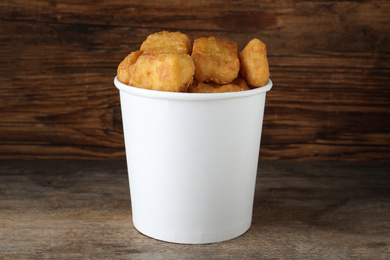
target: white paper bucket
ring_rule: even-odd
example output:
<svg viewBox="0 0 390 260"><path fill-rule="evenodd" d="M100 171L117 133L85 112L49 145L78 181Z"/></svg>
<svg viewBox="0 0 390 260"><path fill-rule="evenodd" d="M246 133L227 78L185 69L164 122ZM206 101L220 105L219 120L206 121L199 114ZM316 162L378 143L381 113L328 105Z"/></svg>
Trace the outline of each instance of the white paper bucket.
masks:
<svg viewBox="0 0 390 260"><path fill-rule="evenodd" d="M169 242L191 244L199 244L225 241L239 236L247 231L251 224L254 194L266 93L272 86L271 79L265 87L238 92L203 94L197 93L177 93L140 89L123 84L115 78L114 83L120 91L120 95L132 208L133 224L138 231L150 237Z"/></svg>

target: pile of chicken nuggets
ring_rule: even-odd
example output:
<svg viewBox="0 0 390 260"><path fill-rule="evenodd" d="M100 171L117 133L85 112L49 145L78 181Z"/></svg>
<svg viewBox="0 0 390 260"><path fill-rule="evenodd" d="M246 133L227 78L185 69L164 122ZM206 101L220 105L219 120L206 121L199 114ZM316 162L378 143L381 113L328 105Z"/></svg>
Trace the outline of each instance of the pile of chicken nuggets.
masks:
<svg viewBox="0 0 390 260"><path fill-rule="evenodd" d="M195 39L192 45L188 35L178 32L163 31L149 35L138 51L131 52L119 65L117 71L119 81L128 85L140 88L162 91L198 93L214 93L242 91L264 86L268 82L269 74L269 68L265 44L258 39L252 39L239 54L238 45L230 41L213 37Z"/></svg>

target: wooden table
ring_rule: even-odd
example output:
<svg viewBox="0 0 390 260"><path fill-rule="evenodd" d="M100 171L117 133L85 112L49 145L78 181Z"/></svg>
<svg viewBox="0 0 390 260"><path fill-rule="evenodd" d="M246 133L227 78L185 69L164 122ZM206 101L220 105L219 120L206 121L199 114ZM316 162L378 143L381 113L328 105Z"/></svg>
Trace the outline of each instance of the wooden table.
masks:
<svg viewBox="0 0 390 260"><path fill-rule="evenodd" d="M131 222L131 212L126 165L124 161L80 161L70 160L54 161L50 160L28 161L11 160L0 162L0 259L215 259L303 259L336 259L347 258L370 259L390 259L390 163L260 162L254 206L253 223L251 229L242 236L226 242L203 245L185 245L168 243L149 238L136 231Z"/></svg>

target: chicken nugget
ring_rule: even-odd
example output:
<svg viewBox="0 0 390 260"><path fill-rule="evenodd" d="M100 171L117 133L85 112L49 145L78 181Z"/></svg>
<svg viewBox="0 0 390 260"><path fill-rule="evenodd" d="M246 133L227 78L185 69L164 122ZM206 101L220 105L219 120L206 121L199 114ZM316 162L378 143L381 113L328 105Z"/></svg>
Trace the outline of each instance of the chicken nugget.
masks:
<svg viewBox="0 0 390 260"><path fill-rule="evenodd" d="M248 90L240 86L233 84L227 84L223 85L214 83L208 83L200 82L195 80L192 85L188 88L188 92L191 93L215 93L232 92L241 91Z"/></svg>
<svg viewBox="0 0 390 260"><path fill-rule="evenodd" d="M130 66L129 73L130 71L130 76L129 85L136 87L154 90L176 92L184 92L192 82L195 69L194 63L189 55L181 53L143 53L138 59L134 65Z"/></svg>
<svg viewBox="0 0 390 260"><path fill-rule="evenodd" d="M173 32L164 31L155 33L148 36L146 40L141 45L140 49L146 53L160 53L179 52L187 54L190 54L191 46L191 41L187 35L180 32Z"/></svg>
<svg viewBox="0 0 390 260"><path fill-rule="evenodd" d="M130 75L129 72L129 67L135 63L140 55L144 52L140 51L134 51L136 52L131 52L119 65L117 69L118 80L123 83L125 84L129 84Z"/></svg>
<svg viewBox="0 0 390 260"><path fill-rule="evenodd" d="M212 36L208 38L199 38L194 41L192 55L195 65L195 73L194 77L199 81L214 82L220 84L226 84L230 83L238 76L240 65L238 57L238 46L236 43L225 40L218 39Z"/></svg>
<svg viewBox="0 0 390 260"><path fill-rule="evenodd" d="M269 74L269 67L267 57L266 49L266 45L258 39L255 38L250 41L239 55L240 63L241 63L240 72L243 77L248 83L250 85L254 87L259 87L263 86L268 82Z"/></svg>

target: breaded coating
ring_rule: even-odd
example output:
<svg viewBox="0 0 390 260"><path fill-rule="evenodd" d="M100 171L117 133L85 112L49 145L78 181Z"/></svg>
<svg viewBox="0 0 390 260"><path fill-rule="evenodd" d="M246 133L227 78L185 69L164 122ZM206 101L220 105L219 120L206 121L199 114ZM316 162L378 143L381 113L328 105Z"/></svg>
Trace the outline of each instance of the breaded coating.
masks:
<svg viewBox="0 0 390 260"><path fill-rule="evenodd" d="M144 52L140 51L134 51L136 52L131 52L119 65L117 69L118 80L123 83L125 84L129 84L130 75L129 72L129 67L135 63L140 55Z"/></svg>
<svg viewBox="0 0 390 260"><path fill-rule="evenodd" d="M194 77L199 81L214 82L220 84L226 84L230 83L238 76L240 65L238 57L238 46L236 43L225 40L218 39L212 36L208 38L199 38L194 41L192 55L195 65L195 73Z"/></svg>
<svg viewBox="0 0 390 260"><path fill-rule="evenodd" d="M129 73L130 71L130 78L129 85L136 87L161 91L180 92L185 92L193 80L193 75L195 71L194 63L189 55L181 53L143 53L138 59L134 65L130 66Z"/></svg>
<svg viewBox="0 0 390 260"><path fill-rule="evenodd" d="M259 87L263 86L268 82L269 74L269 67L267 57L266 49L266 45L258 39L255 38L250 41L239 55L240 63L241 63L240 72L243 77L248 83L250 85L254 87Z"/></svg>
<svg viewBox="0 0 390 260"><path fill-rule="evenodd" d="M249 88L246 89L240 86L233 84L227 84L223 85L214 83L207 83L201 82L194 80L193 84L188 88L188 92L191 93L215 93L232 92L248 90Z"/></svg>
<svg viewBox="0 0 390 260"><path fill-rule="evenodd" d="M148 36L146 40L141 45L140 49L146 53L160 53L179 52L187 54L190 54L191 46L191 41L187 35L180 32L173 32L164 31L155 33Z"/></svg>
<svg viewBox="0 0 390 260"><path fill-rule="evenodd" d="M233 84L237 85L241 87L245 90L249 90L250 88L247 83L245 79L244 79L239 75L233 82L232 80L232 84Z"/></svg>

